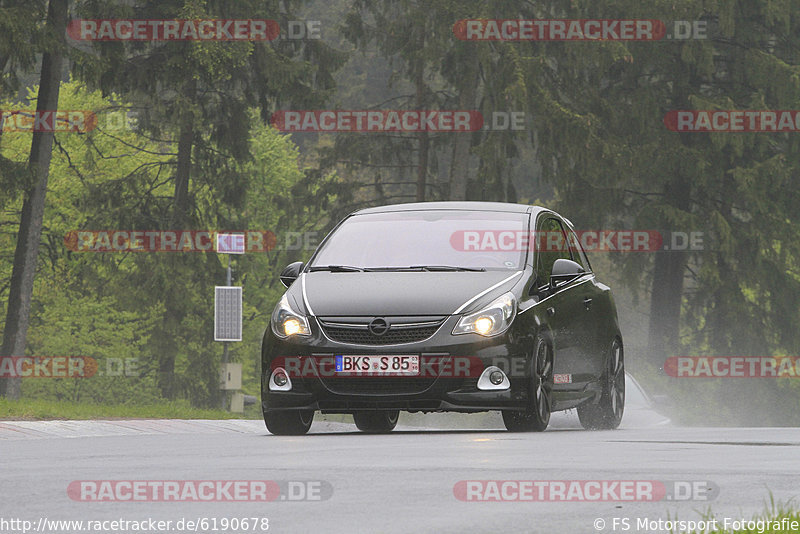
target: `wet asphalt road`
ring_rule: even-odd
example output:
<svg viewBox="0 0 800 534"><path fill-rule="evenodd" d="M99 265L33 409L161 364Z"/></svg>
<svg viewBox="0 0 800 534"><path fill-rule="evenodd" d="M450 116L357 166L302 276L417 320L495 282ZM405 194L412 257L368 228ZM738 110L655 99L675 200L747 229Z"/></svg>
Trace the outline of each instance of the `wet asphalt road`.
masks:
<svg viewBox="0 0 800 534"><path fill-rule="evenodd" d="M43 520L141 520L151 518L172 522L169 532L187 531L186 522L206 518L205 530L211 532L215 518L219 532L263 532L264 521L256 528L221 529L223 519L246 518L268 518L269 532L310 533L507 532L668 532L642 527L640 520L697 519L709 509L719 518L748 518L762 511L771 494L778 502L800 497L800 428L681 428L657 423L657 418L636 418L633 410L618 431L580 431L571 419L555 420L551 429L541 434L514 434L491 428L469 428L469 418L458 419L460 427L443 430L414 428L420 419L401 418L401 425L391 435L364 435L349 424L318 421L306 437L279 437L268 434L260 421L176 421L0 422L0 520L28 520L34 528ZM253 493L254 502L194 502L90 501L97 495L78 481L268 481L266 494ZM624 498L621 486L608 486L617 480L638 485L642 500L600 501L593 489L604 483L607 498ZM441 425L447 415L433 415L426 424ZM509 502L481 501L486 498L516 499ZM9 522L0 532L15 532ZM552 499L548 502L537 501L537 495ZM494 486L485 480L508 482Z"/></svg>

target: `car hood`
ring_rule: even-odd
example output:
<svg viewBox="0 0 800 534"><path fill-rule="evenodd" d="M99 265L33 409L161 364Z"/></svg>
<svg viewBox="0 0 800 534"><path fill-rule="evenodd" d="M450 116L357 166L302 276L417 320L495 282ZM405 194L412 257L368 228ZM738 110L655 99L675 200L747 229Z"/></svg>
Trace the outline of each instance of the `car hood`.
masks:
<svg viewBox="0 0 800 534"><path fill-rule="evenodd" d="M511 287L518 278L519 271L450 272L334 272L321 271L303 274L301 282L304 287L306 301L310 308L309 313L318 316L355 316L450 315L473 298L505 280L496 290L500 291Z"/></svg>

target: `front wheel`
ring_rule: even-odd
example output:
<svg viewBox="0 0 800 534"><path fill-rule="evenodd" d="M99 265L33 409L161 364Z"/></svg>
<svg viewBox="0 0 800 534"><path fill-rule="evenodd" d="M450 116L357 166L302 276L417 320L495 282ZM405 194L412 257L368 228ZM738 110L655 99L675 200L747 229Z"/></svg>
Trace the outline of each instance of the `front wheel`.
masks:
<svg viewBox="0 0 800 534"><path fill-rule="evenodd" d="M581 425L588 430L614 430L620 425L624 411L625 395L625 373L623 348L620 340L615 337L607 358L606 368L602 380L603 384L599 403L579 406L577 412Z"/></svg>
<svg viewBox="0 0 800 534"><path fill-rule="evenodd" d="M313 421L314 414L314 410L293 410L289 411L264 411L263 415L266 426L270 433L277 435L303 435L307 433L310 428Z"/></svg>
<svg viewBox="0 0 800 534"><path fill-rule="evenodd" d="M551 413L553 381L553 350L544 339L539 339L531 366L531 379L529 383L529 403L525 411L514 411L508 410L502 412L503 420L507 430L514 432L544 431L548 426Z"/></svg>
<svg viewBox="0 0 800 534"><path fill-rule="evenodd" d="M392 431L395 427L398 421L399 415L399 410L390 410L386 411L377 411L357 412L353 414L354 421L358 429L364 432L371 433L387 433Z"/></svg>

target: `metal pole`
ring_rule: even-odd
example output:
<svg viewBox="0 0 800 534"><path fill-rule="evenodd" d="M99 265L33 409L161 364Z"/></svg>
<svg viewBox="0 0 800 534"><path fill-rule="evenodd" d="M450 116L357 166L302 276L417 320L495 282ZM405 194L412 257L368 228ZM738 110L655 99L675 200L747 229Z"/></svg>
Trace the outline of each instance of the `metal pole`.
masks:
<svg viewBox="0 0 800 534"><path fill-rule="evenodd" d="M229 253L228 258L228 264L226 274L226 286L231 286L232 281L231 262L231 256ZM228 363L228 342L227 341L223 342L223 351L223 363Z"/></svg>
<svg viewBox="0 0 800 534"><path fill-rule="evenodd" d="M228 254L228 264L226 272L226 286L231 286L231 281L232 277L231 270L231 254ZM223 366L228 363L229 356L228 353L228 342L223 340ZM223 410L227 410L227 390L222 389L222 403L221 405Z"/></svg>

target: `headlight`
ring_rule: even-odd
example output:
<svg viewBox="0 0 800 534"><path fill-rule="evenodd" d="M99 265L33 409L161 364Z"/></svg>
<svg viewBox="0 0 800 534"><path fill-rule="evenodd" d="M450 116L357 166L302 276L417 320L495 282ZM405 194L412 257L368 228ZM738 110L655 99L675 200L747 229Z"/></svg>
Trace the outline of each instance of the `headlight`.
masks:
<svg viewBox="0 0 800 534"><path fill-rule="evenodd" d="M289 304L286 294L285 293L275 308L271 317L271 325L273 333L280 338L285 338L295 335L309 336L311 333L307 318L292 309Z"/></svg>
<svg viewBox="0 0 800 534"><path fill-rule="evenodd" d="M478 312L462 317L453 330L454 335L470 333L476 333L483 336L489 337L497 335L502 333L509 328L515 316L517 308L516 298L509 292L503 295Z"/></svg>

